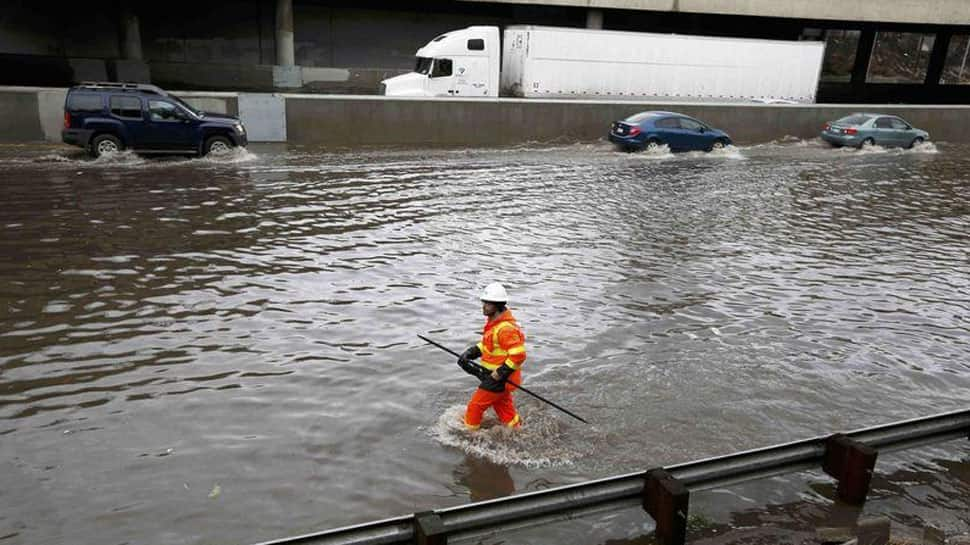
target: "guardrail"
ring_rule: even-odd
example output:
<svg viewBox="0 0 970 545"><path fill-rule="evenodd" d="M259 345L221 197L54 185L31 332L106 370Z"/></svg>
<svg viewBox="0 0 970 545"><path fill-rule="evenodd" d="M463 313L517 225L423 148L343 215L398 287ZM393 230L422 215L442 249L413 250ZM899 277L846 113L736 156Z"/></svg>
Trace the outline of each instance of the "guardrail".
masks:
<svg viewBox="0 0 970 545"><path fill-rule="evenodd" d="M878 452L896 451L958 439L970 439L970 409L966 409L833 435L823 436L717 457L481 502L431 511L267 542L259 545L382 545L415 543L419 545L444 545L451 538L485 537L532 526L640 505L655 519L657 537L666 545L680 545L685 543L689 493L777 475L820 467L839 482L838 493L842 500L859 505L865 501Z"/></svg>

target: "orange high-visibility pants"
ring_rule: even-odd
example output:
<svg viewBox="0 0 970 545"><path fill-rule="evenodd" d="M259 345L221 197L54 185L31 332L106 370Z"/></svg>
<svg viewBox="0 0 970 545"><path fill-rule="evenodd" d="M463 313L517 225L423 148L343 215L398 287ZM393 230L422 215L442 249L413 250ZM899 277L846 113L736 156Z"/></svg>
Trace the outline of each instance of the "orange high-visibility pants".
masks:
<svg viewBox="0 0 970 545"><path fill-rule="evenodd" d="M478 388L473 394L467 406L464 421L468 429L479 429L485 411L489 408L493 408L501 422L508 427L517 427L521 425L521 420L514 406L511 389L498 393Z"/></svg>

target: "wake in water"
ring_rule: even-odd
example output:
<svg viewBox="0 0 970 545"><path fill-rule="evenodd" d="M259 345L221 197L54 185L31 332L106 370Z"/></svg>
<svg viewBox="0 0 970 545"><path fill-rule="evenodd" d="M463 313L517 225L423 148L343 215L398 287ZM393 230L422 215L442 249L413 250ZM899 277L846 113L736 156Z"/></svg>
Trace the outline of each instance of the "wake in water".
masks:
<svg viewBox="0 0 970 545"><path fill-rule="evenodd" d="M900 155L917 154L935 154L939 153L937 146L931 142L925 142L914 145L912 148L885 147L878 145L870 145L859 148L849 147L836 148L838 152L845 153L866 155L867 154L877 155L882 154Z"/></svg>
<svg viewBox="0 0 970 545"><path fill-rule="evenodd" d="M168 156L142 156L129 150L105 154L93 159L81 150L71 153L50 153L35 157L19 157L6 160L0 162L19 164L48 165L56 168L64 166L79 167L114 168L118 167L133 168L162 168L174 166L186 166L229 165L249 162L260 158L245 148L233 148L227 152L218 154L212 154L202 157L194 157L174 155Z"/></svg>
<svg viewBox="0 0 970 545"><path fill-rule="evenodd" d="M553 467L570 465L588 453L572 445L567 445L565 439L568 433L560 418L548 413L543 407L523 404L519 408L524 423L519 429L510 429L502 425L491 412L487 413L479 430L467 430L463 422L464 405L455 405L445 410L436 423L430 430L431 435L444 445L457 448L468 454L476 456L501 465L520 465L528 468Z"/></svg>

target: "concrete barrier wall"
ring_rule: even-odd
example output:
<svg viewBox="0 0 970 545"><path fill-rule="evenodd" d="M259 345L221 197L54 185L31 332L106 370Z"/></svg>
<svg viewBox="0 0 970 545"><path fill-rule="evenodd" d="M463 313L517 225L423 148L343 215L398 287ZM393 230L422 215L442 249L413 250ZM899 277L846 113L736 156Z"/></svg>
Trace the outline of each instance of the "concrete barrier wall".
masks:
<svg viewBox="0 0 970 545"><path fill-rule="evenodd" d="M300 95L284 95L286 102L288 141L332 146L373 145L501 145L534 142L556 142L593 141L605 138L611 122L644 110L671 110L691 115L728 132L740 144L751 144L779 139L788 135L803 138L815 138L825 122L859 111L876 111L900 115L918 127L928 130L935 141L970 142L970 106L830 105L786 105L606 102L592 101L550 101L523 99L482 100L478 99L401 99Z"/></svg>
<svg viewBox="0 0 970 545"><path fill-rule="evenodd" d="M172 92L197 107L219 113L240 114L252 135L273 134L273 141L339 147L369 145L422 146L473 146L510 145L534 142L579 142L604 139L611 122L648 109L672 110L691 115L726 131L740 144L767 142L789 136L812 138L817 136L823 123L857 111L876 111L896 114L929 131L932 140L959 143L970 143L970 106L701 104L693 103L652 103L510 99L414 99L361 96L284 94L243 94L248 107L240 111L238 93ZM0 142L60 141L65 89L45 88L0 88ZM285 119L276 120L278 101L282 100ZM261 111L259 104L274 106L272 110Z"/></svg>
<svg viewBox="0 0 970 545"><path fill-rule="evenodd" d="M23 90L13 90L0 94L0 142L25 142L46 140L41 124L41 118L38 105L38 91L25 89Z"/></svg>

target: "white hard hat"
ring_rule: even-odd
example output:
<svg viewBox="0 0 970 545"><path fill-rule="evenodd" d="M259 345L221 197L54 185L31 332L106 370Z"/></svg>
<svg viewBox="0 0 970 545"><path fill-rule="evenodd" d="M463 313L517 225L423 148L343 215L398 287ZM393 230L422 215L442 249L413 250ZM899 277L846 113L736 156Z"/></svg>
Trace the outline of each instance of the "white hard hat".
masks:
<svg viewBox="0 0 970 545"><path fill-rule="evenodd" d="M480 299L487 302L504 303L508 303L508 296L506 290L502 284L497 282L493 282L485 287L481 295Z"/></svg>

